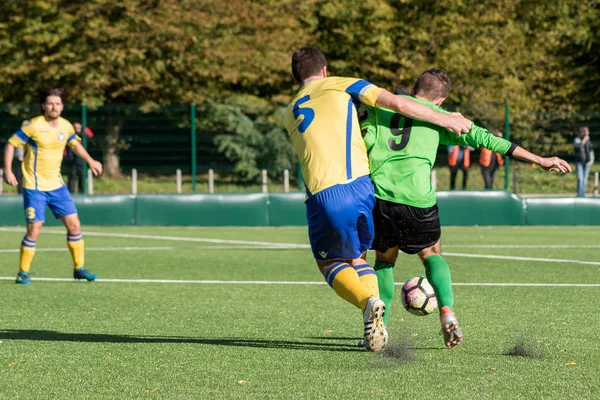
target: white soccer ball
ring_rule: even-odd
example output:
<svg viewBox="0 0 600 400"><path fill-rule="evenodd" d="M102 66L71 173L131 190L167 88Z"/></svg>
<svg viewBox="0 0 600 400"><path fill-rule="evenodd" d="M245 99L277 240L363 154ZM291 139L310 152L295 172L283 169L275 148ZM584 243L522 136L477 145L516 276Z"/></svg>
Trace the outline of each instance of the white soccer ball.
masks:
<svg viewBox="0 0 600 400"><path fill-rule="evenodd" d="M430 314L437 309L438 305L434 290L426 278L427 277L419 276L418 277L414 277L406 281L402 288L401 295L402 303L406 310L412 314L422 316Z"/></svg>

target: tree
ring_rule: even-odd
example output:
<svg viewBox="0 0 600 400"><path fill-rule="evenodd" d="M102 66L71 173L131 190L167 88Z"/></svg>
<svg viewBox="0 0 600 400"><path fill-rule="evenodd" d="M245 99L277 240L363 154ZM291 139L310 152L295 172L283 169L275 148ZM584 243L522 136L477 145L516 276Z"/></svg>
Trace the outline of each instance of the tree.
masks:
<svg viewBox="0 0 600 400"><path fill-rule="evenodd" d="M282 103L288 102L296 89L290 79L290 56L297 47L314 45L322 49L328 57L330 72L340 75L363 77L391 90L398 85L410 87L420 72L432 67L442 67L450 73L454 86L448 102L486 125L498 128L503 125L503 103L511 104L514 132L518 140L546 143L566 134L553 128L565 112L598 107L597 97L600 92L600 6L597 0L563 0L552 2L537 0L460 0L449 2L402 0L327 1L257 0L253 1L181 0L90 0L83 2L72 0L5 0L0 5L0 102L35 103L38 85L50 85L68 88L70 103L83 103L93 106L122 103L138 104L203 103L224 104L245 95L265 103L261 118L273 120ZM251 119L259 135L266 136L272 127L262 124L246 107L232 113L241 120ZM557 114L551 117L548 110L557 110ZM118 132L112 126L105 131Z"/></svg>
<svg viewBox="0 0 600 400"><path fill-rule="evenodd" d="M292 144L288 139L282 125L284 110L280 108L274 112L270 103L248 96L233 98L228 101L229 105L208 105L204 111L205 115L203 129L219 132L214 138L214 142L222 153L234 163L234 171L245 182L256 183L260 181L262 169L267 169L272 179L281 179L284 170L292 170L297 161Z"/></svg>
<svg viewBox="0 0 600 400"><path fill-rule="evenodd" d="M0 67L0 102L34 102L39 84L68 88L70 102L80 102L93 106L111 103L159 104L216 101L235 92L273 95L279 93L282 82L288 79L288 51L302 41L297 32L302 28L294 16L284 11L294 2L236 2L177 0L148 1L140 0L91 0L84 3L66 0L21 2L9 0L0 4L0 53L5 61ZM108 175L118 175L118 161L119 125L105 127L111 133L104 145Z"/></svg>

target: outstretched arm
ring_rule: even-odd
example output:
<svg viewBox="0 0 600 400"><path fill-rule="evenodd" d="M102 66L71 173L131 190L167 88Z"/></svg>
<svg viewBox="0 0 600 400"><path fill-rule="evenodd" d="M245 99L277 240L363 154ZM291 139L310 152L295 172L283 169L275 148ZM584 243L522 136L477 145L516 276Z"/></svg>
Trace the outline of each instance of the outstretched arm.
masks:
<svg viewBox="0 0 600 400"><path fill-rule="evenodd" d="M492 134L486 129L473 124L471 130L466 134L464 134L457 138L451 133L446 131L440 133L440 144L449 145L458 145L469 146L475 148L484 148L503 154L510 156L512 152L510 151L512 143L502 138L496 136Z"/></svg>
<svg viewBox="0 0 600 400"><path fill-rule="evenodd" d="M519 146L516 146L511 156L514 158L534 163L540 166L545 170L554 172L558 172L562 173L571 172L571 168L569 164L565 161L557 157L548 157L544 158L534 154L526 150Z"/></svg>
<svg viewBox="0 0 600 400"><path fill-rule="evenodd" d="M453 138L447 133L440 133L440 144L453 145L458 144L471 146L477 148L485 148L507 156L540 165L545 170L562 173L571 172L571 168L567 162L557 157L552 157L544 158L536 155L509 141L491 134L489 131L474 124L472 129L468 134L462 135L457 139Z"/></svg>
<svg viewBox="0 0 600 400"><path fill-rule="evenodd" d="M471 128L472 122L464 117L459 113L445 114L441 113L408 98L397 96L388 91L384 90L378 95L375 106L388 109L410 118L425 121L445 128L459 135L468 132Z"/></svg>
<svg viewBox="0 0 600 400"><path fill-rule="evenodd" d="M72 149L75 154L86 161L88 163L90 168L95 176L101 175L103 168L101 163L93 159L79 141L75 141L71 146Z"/></svg>

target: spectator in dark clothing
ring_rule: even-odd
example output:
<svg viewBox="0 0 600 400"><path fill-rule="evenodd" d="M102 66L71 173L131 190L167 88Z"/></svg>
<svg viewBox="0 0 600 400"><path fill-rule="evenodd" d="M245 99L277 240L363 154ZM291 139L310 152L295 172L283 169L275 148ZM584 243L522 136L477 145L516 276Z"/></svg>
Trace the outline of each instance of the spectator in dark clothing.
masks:
<svg viewBox="0 0 600 400"><path fill-rule="evenodd" d="M594 163L594 155L593 146L589 137L589 128L586 126L580 129L579 135L575 138L574 143L576 162L577 184L577 197L585 197L587 182L591 165Z"/></svg>
<svg viewBox="0 0 600 400"><path fill-rule="evenodd" d="M470 165L470 154L471 148L467 146L456 146L447 146L448 154L448 162L450 169L450 190L456 190L456 180L459 169L463 171L462 191L467 189L468 169Z"/></svg>
<svg viewBox="0 0 600 400"><path fill-rule="evenodd" d="M83 160L73 153L73 152L68 145L64 155L68 173L68 190L72 193L84 193L83 182ZM79 123L74 123L73 126L77 135L82 138L82 125ZM88 138L92 138L94 135L90 128L86 127L85 133ZM77 186L77 192L76 189L76 184Z"/></svg>
<svg viewBox="0 0 600 400"><path fill-rule="evenodd" d="M481 168L482 175L484 180L485 189L489 190L493 189L493 185L495 172L499 167L504 165L504 157L500 154L484 148L482 148L480 152L480 156L479 161ZM494 136L502 137L502 132L497 132Z"/></svg>

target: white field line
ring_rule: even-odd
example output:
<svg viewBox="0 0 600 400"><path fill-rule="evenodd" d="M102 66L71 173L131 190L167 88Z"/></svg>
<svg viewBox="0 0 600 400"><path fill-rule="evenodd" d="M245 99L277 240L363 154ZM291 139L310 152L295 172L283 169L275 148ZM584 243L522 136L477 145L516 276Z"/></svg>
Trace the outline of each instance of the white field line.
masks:
<svg viewBox="0 0 600 400"><path fill-rule="evenodd" d="M451 253L443 252L442 255L452 257L479 258L523 261L556 263L565 263L585 265L600 265L600 262L592 261L561 259L509 256L477 254L459 253ZM299 248L295 247L271 246L197 246L190 249L198 250L239 250L243 249L250 250L295 250ZM98 248L88 247L85 251L158 251L181 250L190 250L189 247L104 247ZM36 251L49 252L59 252L66 251L66 248L36 248ZM21 249L0 249L0 253L19 253Z"/></svg>
<svg viewBox="0 0 600 400"><path fill-rule="evenodd" d="M443 252L442 256L475 258L498 259L510 260L529 261L539 262L558 263L569 263L589 265L600 265L600 262L592 261L573 260L563 259L540 258L532 257L504 256L500 255L469 254L463 253L451 253Z"/></svg>
<svg viewBox="0 0 600 400"><path fill-rule="evenodd" d="M120 237L162 240L169 241L198 242L228 244L234 244L251 245L249 248L284 249L291 249L310 248L310 246L305 244L264 242L200 238L195 238L171 236L144 235L116 233L92 232L85 232L86 236ZM441 254L445 256L457 257L496 259L545 262L558 263L571 263L587 265L600 265L600 262L590 261L559 259L511 256L494 255L459 253L452 253L444 252ZM202 249L233 249L233 246L207 246ZM0 227L0 231L13 232L22 232L22 229L16 228L12 228ZM64 231L48 230L44 232L55 234L65 234ZM259 246L269 246L267 247L257 247Z"/></svg>
<svg viewBox="0 0 600 400"><path fill-rule="evenodd" d="M294 247L272 246L201 246L191 247L172 247L165 246L161 247L102 247L96 248L87 246L86 251L158 251L181 250L240 250L244 249L273 250L294 250L298 248ZM563 259L541 258L480 254L458 253L451 253L443 252L442 256L458 257L475 258L496 259L556 263L570 263L588 265L600 265L600 262L593 261L573 260ZM66 251L66 248L36 248L36 251L49 252L61 252ZM0 249L0 253L19 253L21 249Z"/></svg>
<svg viewBox="0 0 600 400"><path fill-rule="evenodd" d="M564 249L595 248L600 248L600 245L519 245L503 244L497 245L491 244L487 245L483 244L479 245L455 245L446 245L442 244L442 247L447 248L480 248L485 249L489 248L494 249L547 249L545 248L553 249L557 248Z"/></svg>
<svg viewBox="0 0 600 400"><path fill-rule="evenodd" d="M182 237L173 236L151 235L130 234L118 233L113 233L95 232L83 231L84 236L118 237L123 238L149 239L169 241L194 242L229 244L253 245L294 248L310 248L310 246L305 244L285 243L270 242L237 240L215 239L204 238ZM23 232L24 228L11 228L1 227L0 231L9 232ZM49 230L44 230L43 233L60 234L65 236L65 231Z"/></svg>
<svg viewBox="0 0 600 400"><path fill-rule="evenodd" d="M180 250L240 250L244 249L259 250L294 250L298 247L268 246L197 246L192 248L186 247L104 247L96 248L87 246L86 251L157 251ZM451 253L443 252L442 255L452 257L479 258L524 261L558 263L566 263L588 265L600 265L600 262L592 261L562 259L542 258L495 255L460 253ZM36 248L36 251L49 252L59 252L66 251L66 248ZM0 249L0 253L19 253L21 249Z"/></svg>
<svg viewBox="0 0 600 400"><path fill-rule="evenodd" d="M84 231L84 235L93 236L135 238L176 241L204 242L209 243L228 243L237 244L258 245L275 247L306 248L310 248L310 245L306 244L248 241L204 238L197 238L170 236L147 235L101 232L90 232ZM600 248L600 245L531 245L497 244L482 244L478 245L468 244L451 244L442 246L446 248L495 248L500 249L505 248L509 249L516 248L532 249L541 248ZM13 227L0 227L0 232L23 232L25 228ZM45 233L58 234L65 234L65 230L54 230L51 229L42 231Z"/></svg>
<svg viewBox="0 0 600 400"><path fill-rule="evenodd" d="M164 246L162 247L86 247L84 251L157 251L180 250L191 250L189 249L198 250L240 250L247 249L254 250L252 249L267 250L295 250L295 247L271 246L205 246L183 247L172 247ZM66 246L63 248L42 248L36 247L36 252L63 252L68 250ZM20 249L0 249L0 253L19 253Z"/></svg>
<svg viewBox="0 0 600 400"><path fill-rule="evenodd" d="M120 283L155 283L184 284L226 284L259 285L324 285L327 283L323 281L312 282L314 281L234 281L212 280L177 280L155 279L99 279L95 282ZM578 284L574 283L570 284L558 283L453 283L453 286L478 286L487 287L491 286L504 287L600 287L600 283L596 284ZM50 278L34 277L33 280L38 281L63 282L74 282L73 278ZM14 280L14 277L0 277L0 280ZM395 282L397 286L403 285L403 282Z"/></svg>
<svg viewBox="0 0 600 400"><path fill-rule="evenodd" d="M172 247L103 247L95 248L86 248L85 251L157 251L172 250L176 248ZM63 252L68 251L66 247L62 248L36 248L36 252ZM0 249L0 253L19 253L21 249Z"/></svg>
<svg viewBox="0 0 600 400"><path fill-rule="evenodd" d="M570 283L452 283L453 286L489 286L512 287L600 287L600 283L588 283L584 284ZM403 285L403 283L395 283L395 285Z"/></svg>

